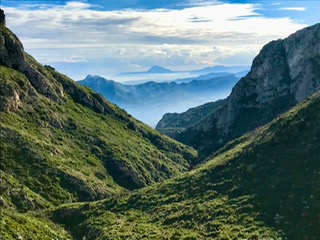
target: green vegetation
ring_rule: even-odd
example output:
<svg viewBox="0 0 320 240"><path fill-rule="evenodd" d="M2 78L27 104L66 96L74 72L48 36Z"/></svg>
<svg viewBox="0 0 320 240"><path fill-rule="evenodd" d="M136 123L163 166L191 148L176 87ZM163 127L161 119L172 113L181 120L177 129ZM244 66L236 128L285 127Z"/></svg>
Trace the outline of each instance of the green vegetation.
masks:
<svg viewBox="0 0 320 240"><path fill-rule="evenodd" d="M162 135L139 122L92 91L75 83L48 66L44 68L22 50L18 40L9 30L0 27L7 45L1 47L6 57L0 59L0 158L0 239L190 239L319 239L320 186L320 94L315 95L271 123L231 142L215 153L210 160L198 168L187 172L197 162L195 151Z"/></svg>
<svg viewBox="0 0 320 240"><path fill-rule="evenodd" d="M195 151L159 133L133 118L125 112L107 101L100 95L62 75L49 66L44 67L23 51L21 43L9 29L1 27L0 37L4 39L1 43L0 76L0 157L0 174L1 236L5 239L64 239L70 236L62 229L44 217L41 211L60 204L81 201L90 201L106 198L153 184L178 175L189 170L196 157Z"/></svg>
<svg viewBox="0 0 320 240"><path fill-rule="evenodd" d="M158 181L171 177L189 169L189 163L186 159L192 160L194 153L186 147L158 134L153 130L134 120L120 110L110 105L114 114L99 114L74 101L66 95L64 102L57 103L36 93L31 97L27 93L32 87L24 75L4 67L0 67L2 75L2 88L12 89L13 94L19 95L16 111L0 111L1 118L2 154L3 159L0 164L0 169L8 173L53 204L74 201L83 201L103 198L127 189L133 189L149 185ZM8 96L2 94L11 105L14 100ZM92 94L88 89L83 88L86 94ZM59 76L67 82L71 81Z"/></svg>
<svg viewBox="0 0 320 240"><path fill-rule="evenodd" d="M210 239L317 239L320 233L318 227L320 206L319 201L320 195L318 189L320 181L319 173L320 167L319 157L320 141L320 95L317 95L292 110L266 127L258 129L253 133L231 143L221 150L217 156L199 168L174 179L142 189L136 192L89 204L65 205L53 211L50 218L63 225L77 238L85 237L89 239L148 239L151 235L153 239Z"/></svg>
<svg viewBox="0 0 320 240"><path fill-rule="evenodd" d="M5 209L1 211L1 215L0 219L1 221L0 229L0 233L1 239L5 240L18 239L41 239L45 240L58 239L60 240L65 239L73 239L63 228L56 225L47 220L42 217L38 217L31 213L27 214L23 214L10 210Z"/></svg>

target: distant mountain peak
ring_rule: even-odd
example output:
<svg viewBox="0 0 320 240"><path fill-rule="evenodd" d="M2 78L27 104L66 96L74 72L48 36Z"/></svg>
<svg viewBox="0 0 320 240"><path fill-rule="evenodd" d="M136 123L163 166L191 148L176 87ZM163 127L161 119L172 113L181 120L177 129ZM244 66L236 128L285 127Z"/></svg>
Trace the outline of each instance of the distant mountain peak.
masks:
<svg viewBox="0 0 320 240"><path fill-rule="evenodd" d="M173 72L169 69L162 67L158 65L154 65L146 72L151 73L171 73Z"/></svg>
<svg viewBox="0 0 320 240"><path fill-rule="evenodd" d="M162 67L158 65L153 65L149 70L140 72L128 72L120 73L120 75L128 75L145 74L166 74L175 73L169 69Z"/></svg>

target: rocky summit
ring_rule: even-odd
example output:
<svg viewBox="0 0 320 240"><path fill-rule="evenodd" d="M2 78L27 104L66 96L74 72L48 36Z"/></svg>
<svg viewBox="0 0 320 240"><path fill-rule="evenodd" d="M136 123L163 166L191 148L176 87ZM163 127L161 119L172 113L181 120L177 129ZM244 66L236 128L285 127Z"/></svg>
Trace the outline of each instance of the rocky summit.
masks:
<svg viewBox="0 0 320 240"><path fill-rule="evenodd" d="M238 137L274 119L298 103L304 100L312 94L320 90L320 23L313 26L303 29L293 34L286 39L273 41L263 47L258 55L254 60L250 72L236 84L224 105L212 113L204 119L180 134L176 138L180 141L195 147L199 150L202 157L206 157L224 145L229 141Z"/></svg>

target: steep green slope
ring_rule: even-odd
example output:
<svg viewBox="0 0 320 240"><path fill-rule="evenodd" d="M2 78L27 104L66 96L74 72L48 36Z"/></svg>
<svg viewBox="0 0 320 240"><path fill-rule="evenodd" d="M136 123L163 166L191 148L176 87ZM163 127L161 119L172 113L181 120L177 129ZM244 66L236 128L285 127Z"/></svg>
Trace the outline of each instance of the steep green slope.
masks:
<svg viewBox="0 0 320 240"><path fill-rule="evenodd" d="M0 170L0 238L4 240L19 239L73 239L62 227L58 226L53 223L43 215L35 214L37 212L53 206L51 204L38 194L34 192L24 185L20 183L12 176Z"/></svg>
<svg viewBox="0 0 320 240"><path fill-rule="evenodd" d="M197 107L188 109L186 112L180 113L166 113L159 122L156 126L156 130L160 131L170 137L175 138L177 134L194 125L198 122L202 120L214 111L221 106L226 103L226 99L213 102L207 103Z"/></svg>
<svg viewBox="0 0 320 240"><path fill-rule="evenodd" d="M167 138L132 118L131 116L105 100L99 95L77 84L71 80L55 71L50 67L43 67L23 51L21 43L8 29L1 27L1 34L5 40L1 43L2 55L0 70L0 85L1 99L0 110L1 120L0 124L1 132L1 158L0 169L13 176L22 183L51 202L55 203L90 200L106 197L125 189L133 189L145 186L181 173L189 169L189 163L195 158L195 153L186 147Z"/></svg>
<svg viewBox="0 0 320 240"><path fill-rule="evenodd" d="M75 102L67 95L64 103L56 103L40 95L35 91L32 97L26 92L33 88L23 75L10 69L1 67L1 89L8 93L12 90L13 97L18 96L15 102L7 95L2 95L8 102L7 106L16 104L18 109L0 112L1 116L2 160L0 164L0 169L15 176L22 182L52 202L59 203L67 201L84 200L89 200L106 197L120 191L122 187L129 189L141 187L172 176L188 169L188 164L183 155L192 157L192 152L180 145L161 136L154 131L144 126L115 108L115 112L111 114L99 114Z"/></svg>
<svg viewBox="0 0 320 240"><path fill-rule="evenodd" d="M88 239L224 239L317 239L320 234L319 226L320 218L320 193L319 189L320 179L320 95L318 94L267 126L256 130L256 132L241 138L221 149L219 154L203 166L178 178L148 187L132 194L94 203L63 206L53 212L50 218L64 225L77 240L85 236Z"/></svg>
<svg viewBox="0 0 320 240"><path fill-rule="evenodd" d="M190 169L190 165L196 158L195 151L162 135L138 121L114 105L108 102L100 95L82 86L48 66L45 67L35 61L31 56L24 52L21 41L8 29L1 24L0 29L0 146L0 167L1 175L0 188L1 220L0 224L1 236L5 239L19 238L40 239L66 238L69 234L41 216L33 213L58 204L79 201L90 201L104 198L127 191L143 187L178 175Z"/></svg>
<svg viewBox="0 0 320 240"><path fill-rule="evenodd" d="M23 214L7 209L5 209L0 212L1 225L0 228L0 233L1 239L5 240L18 239L35 239L48 240L55 239L59 240L68 239L73 239L70 234L65 231L62 227L58 226L47 220L42 217L38 217L32 214Z"/></svg>

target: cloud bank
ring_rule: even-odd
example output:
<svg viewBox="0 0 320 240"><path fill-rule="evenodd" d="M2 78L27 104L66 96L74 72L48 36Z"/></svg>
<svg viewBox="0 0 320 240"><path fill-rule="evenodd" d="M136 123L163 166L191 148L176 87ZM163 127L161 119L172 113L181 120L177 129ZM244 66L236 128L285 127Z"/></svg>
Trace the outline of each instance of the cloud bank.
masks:
<svg viewBox="0 0 320 240"><path fill-rule="evenodd" d="M59 5L50 3L33 5L27 4L16 6L5 7L7 18L7 24L22 40L26 50L32 54L43 64L49 64L77 79L81 78L88 74L99 74L105 76L127 71L143 70L154 64L162 65L174 69L184 70L221 64L228 65L250 65L253 58L264 44L274 39L282 38L299 29L306 26L288 17L274 18L265 16L257 12L263 7L259 4L245 3L227 3L215 1L191 1L188 6L177 8L134 9L130 8L107 10L95 3L73 1ZM287 8L285 10L296 11L306 11L302 8Z"/></svg>

